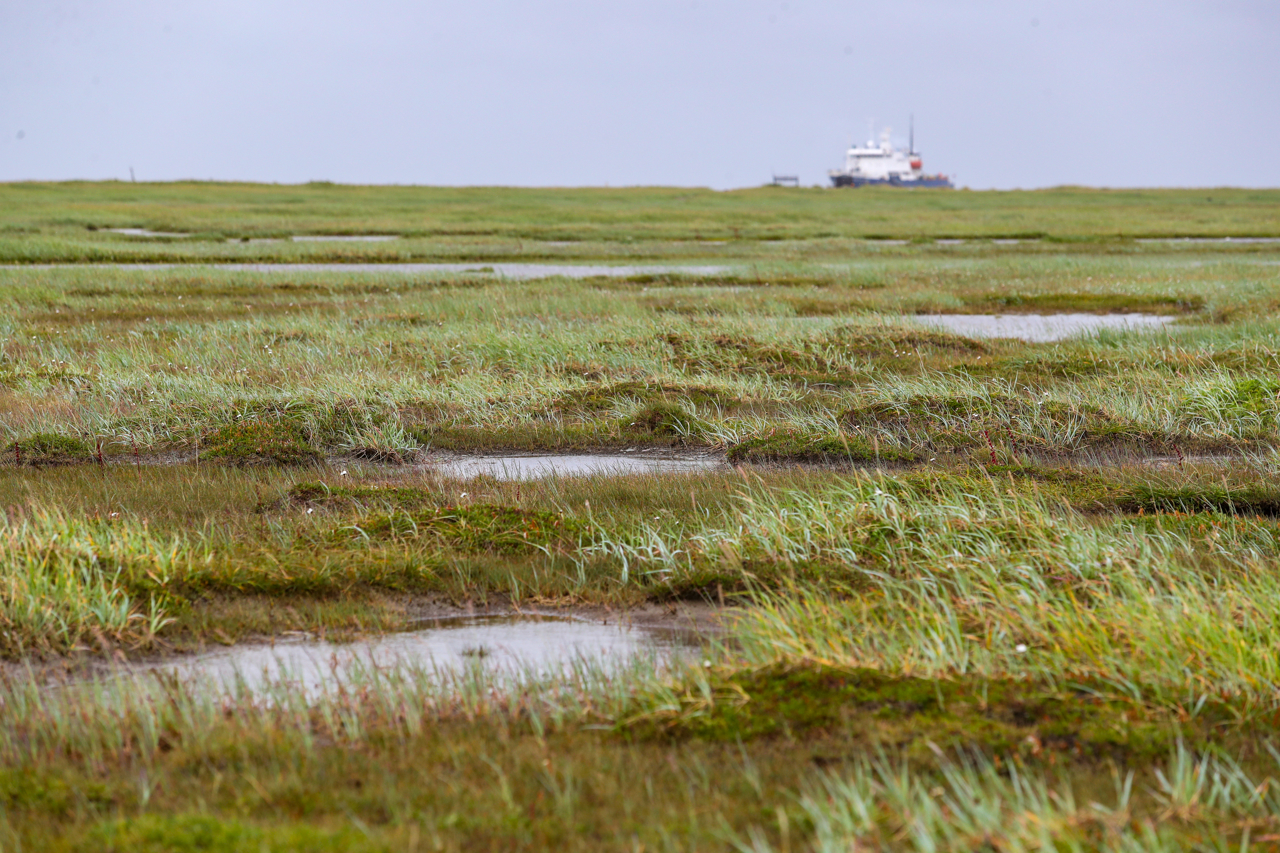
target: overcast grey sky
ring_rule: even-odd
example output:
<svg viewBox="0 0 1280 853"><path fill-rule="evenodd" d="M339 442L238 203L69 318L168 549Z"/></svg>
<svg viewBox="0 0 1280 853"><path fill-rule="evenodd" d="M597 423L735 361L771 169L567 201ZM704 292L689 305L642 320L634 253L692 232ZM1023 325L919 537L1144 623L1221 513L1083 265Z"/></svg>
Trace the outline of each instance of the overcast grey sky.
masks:
<svg viewBox="0 0 1280 853"><path fill-rule="evenodd" d="M140 0L0 0L0 179L128 178L131 165L139 180L203 178L290 182L558 185L651 184L733 187L765 183L773 173L798 174L805 183L824 182L850 142L867 138L868 120L891 125L902 141L912 112L926 171L941 171L974 188L1042 187L1068 183L1101 186L1280 186L1280 3L1275 0L1160 0L836 2L832 0L525 0L360 0L230 0L179 2Z"/></svg>

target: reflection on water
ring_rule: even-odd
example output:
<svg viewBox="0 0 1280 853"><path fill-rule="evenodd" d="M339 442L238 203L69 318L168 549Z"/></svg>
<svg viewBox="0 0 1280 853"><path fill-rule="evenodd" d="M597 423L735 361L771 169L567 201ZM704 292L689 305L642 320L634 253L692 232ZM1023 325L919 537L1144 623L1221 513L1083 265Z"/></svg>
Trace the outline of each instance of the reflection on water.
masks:
<svg viewBox="0 0 1280 853"><path fill-rule="evenodd" d="M1015 338L1030 342L1052 342L1103 329L1126 330L1158 328L1172 321L1174 317L1145 314L1121 314L1101 315L1080 313L1044 314L967 315L953 314L919 315L913 319L925 324L941 327L947 331L966 336L1006 338Z"/></svg>
<svg viewBox="0 0 1280 853"><path fill-rule="evenodd" d="M172 238L184 238L192 235L180 232L165 232L153 231L142 228L109 228L101 230L131 236Z"/></svg>
<svg viewBox="0 0 1280 853"><path fill-rule="evenodd" d="M485 475L501 480L525 480L551 476L623 475L634 474L663 474L707 470L723 467L723 461L713 457L666 457L630 454L587 455L494 456L449 458L428 464L431 469L448 476L464 479Z"/></svg>
<svg viewBox="0 0 1280 853"><path fill-rule="evenodd" d="M660 664L697 649L701 640L690 632L542 615L499 615L436 620L428 628L340 644L314 639L236 646L146 668L185 683L199 683L217 691L234 692L239 684L255 692L284 681L302 688L309 696L326 686L338 685L372 668L407 666L430 672L458 673L478 668L505 675L540 677L568 673L577 665L590 664L608 671L642 660Z"/></svg>
<svg viewBox="0 0 1280 853"><path fill-rule="evenodd" d="M392 241L398 239L398 235L296 235L289 238L294 242L379 242Z"/></svg>

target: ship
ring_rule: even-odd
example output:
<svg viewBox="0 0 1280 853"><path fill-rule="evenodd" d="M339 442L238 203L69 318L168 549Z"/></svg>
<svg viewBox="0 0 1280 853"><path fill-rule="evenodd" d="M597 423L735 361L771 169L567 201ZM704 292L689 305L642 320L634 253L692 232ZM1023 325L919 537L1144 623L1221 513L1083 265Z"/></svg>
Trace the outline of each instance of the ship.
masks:
<svg viewBox="0 0 1280 853"><path fill-rule="evenodd" d="M828 171L834 187L858 187L866 185L883 185L912 188L954 188L951 180L943 174L926 175L923 171L921 157L914 147L914 130L912 121L908 150L895 149L890 140L891 128L885 127L881 132L879 144L869 139L864 146L853 145L847 150L844 168Z"/></svg>

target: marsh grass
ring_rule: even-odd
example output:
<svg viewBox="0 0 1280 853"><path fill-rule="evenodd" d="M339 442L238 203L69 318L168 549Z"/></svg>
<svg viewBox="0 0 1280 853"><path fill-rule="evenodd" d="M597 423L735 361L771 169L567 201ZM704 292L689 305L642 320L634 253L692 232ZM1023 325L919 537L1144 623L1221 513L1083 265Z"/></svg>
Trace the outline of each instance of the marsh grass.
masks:
<svg viewBox="0 0 1280 853"><path fill-rule="evenodd" d="M777 431L832 439L844 413L920 403L930 417L908 431L865 422L863 440L909 452L936 445L954 426L943 410L959 397L981 401L1025 442L1051 453L1079 451L1087 417L1050 417L1055 410L1092 414L1096 434L1107 421L1136 445L1228 448L1269 443L1277 431L1275 402L1256 374L1276 364L1273 323L1261 319L1275 281L1274 268L1235 261L1178 266L1164 258L1121 261L1011 258L945 263L920 259L881 264L893 282L851 313L808 319L797 316L788 298L847 290L850 274L825 268L808 282L748 287L744 295L690 285L687 297L708 313L684 315L655 311L642 284L622 288L581 281L502 282L464 277L316 273L299 279L241 272L3 270L9 317L1 324L0 395L9 441L29 442L39 435L87 436L111 454L190 452L219 430L247 420L297 422L314 450L391 461L412 459L419 448L520 450L624 446L628 443L723 448ZM986 297L992 279L1078 294L1107 293L1204 303L1193 324L1149 334L1101 334L1050 346L973 340L917 327L891 312L946 309ZM1240 317L1229 326L1206 321L1227 315ZM294 458L308 455L296 441Z"/></svg>
<svg viewBox="0 0 1280 853"><path fill-rule="evenodd" d="M4 267L0 278L0 653L10 659L0 679L0 846L27 849L1010 849L1232 849L1274 842L1280 588L1278 275L1274 247L1134 244L1135 234L1272 233L1275 195L1238 190L1210 209L1202 191L1160 193L890 194L451 190L175 185L158 187L0 186L0 256L15 260L134 260L715 259L722 271L514 282L483 270L432 273ZM318 694L285 682L221 695L162 678L109 675L102 663L302 630L338 639L407 627L422 605L592 605L606 613L684 598L736 605L723 634L688 664L497 678L477 667L445 675L412 663L360 670ZM440 450L625 450L681 447L743 465L693 474L463 481L437 475L429 461ZM1156 333L1099 332L1052 344L970 339L916 325L916 312L1153 311L1179 317ZM290 231L401 233L380 244L250 243L243 237L282 237L280 205L288 205ZM192 240L136 240L85 225L195 232ZM98 680L49 680L65 666L87 668ZM975 240L957 247L928 242L956 228ZM1017 232L1037 241L1005 247L985 238ZM869 244L874 229L913 245ZM206 203L236 200L234 216Z"/></svg>
<svg viewBox="0 0 1280 853"><path fill-rule="evenodd" d="M893 191L845 192L811 189L782 192L766 188L719 192L689 188L563 189L372 187L325 185L279 186L198 182L132 184L72 182L0 185L0 257L9 262L47 261L280 260L384 261L417 258L485 261L505 258L711 256L728 252L766 257L801 241L811 253L854 239L907 238L915 251L930 250L933 238L967 237L992 250L991 238L1023 238L1015 252L1034 251L1037 240L1059 253L1081 248L1093 251L1135 237L1280 236L1275 190L1097 190L1067 187L1029 192L900 193ZM385 243L248 242L299 234L398 234L401 239ZM130 237L105 230L122 226L188 234L186 239ZM944 247L951 254L971 247Z"/></svg>

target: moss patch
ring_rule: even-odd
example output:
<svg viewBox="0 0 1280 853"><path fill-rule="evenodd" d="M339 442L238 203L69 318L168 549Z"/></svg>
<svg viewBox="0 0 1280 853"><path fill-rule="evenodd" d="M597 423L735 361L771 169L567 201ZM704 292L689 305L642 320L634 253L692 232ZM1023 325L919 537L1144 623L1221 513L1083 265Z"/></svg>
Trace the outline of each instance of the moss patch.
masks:
<svg viewBox="0 0 1280 853"><path fill-rule="evenodd" d="M65 465L89 462L93 457L93 449L85 442L77 438L51 433L40 433L11 443L7 449L16 463L24 465L39 466Z"/></svg>
<svg viewBox="0 0 1280 853"><path fill-rule="evenodd" d="M1089 758L1165 755L1179 736L1193 743L1208 737L1213 721L1230 715L1210 708L1196 724L1180 726L1133 701L1109 697L1107 690L1093 690L1094 685L1053 689L1013 679L955 681L889 675L872 669L844 669L815 664L781 665L736 672L713 684L711 701L704 694L688 695L679 707L623 722L617 730L636 739L694 739L731 742L782 736L843 732L856 741L926 753L931 743L943 748L978 747L991 752L1037 755L1045 751Z"/></svg>
<svg viewBox="0 0 1280 853"><path fill-rule="evenodd" d="M243 465L265 464L296 465L317 461L321 455L310 443L301 425L287 420L243 420L217 429L205 438L205 448L201 458Z"/></svg>

